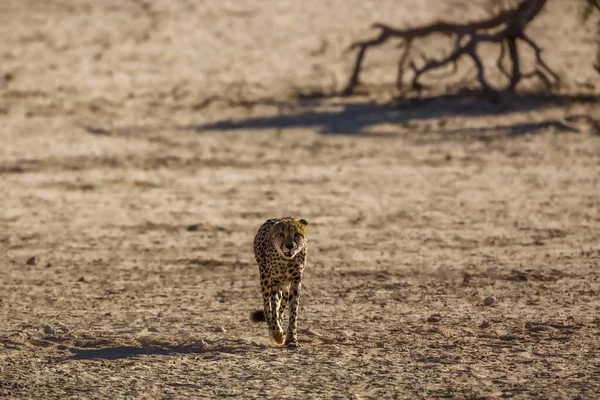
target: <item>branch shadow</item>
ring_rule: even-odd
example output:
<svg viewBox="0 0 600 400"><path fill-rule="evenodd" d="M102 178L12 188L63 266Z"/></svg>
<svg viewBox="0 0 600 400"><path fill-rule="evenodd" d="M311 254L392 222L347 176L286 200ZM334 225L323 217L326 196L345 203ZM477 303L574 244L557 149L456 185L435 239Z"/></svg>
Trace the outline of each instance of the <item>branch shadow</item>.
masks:
<svg viewBox="0 0 600 400"><path fill-rule="evenodd" d="M566 132L577 133L581 131L578 128L556 119L550 119L538 122L505 124L493 125L485 127L475 128L445 129L447 130L426 130L419 132L421 134L435 136L443 136L447 139L452 138L466 137L472 140L487 141L504 138L514 138L525 135L537 133L550 128L557 132Z"/></svg>
<svg viewBox="0 0 600 400"><path fill-rule="evenodd" d="M244 119L221 121L200 125L187 126L186 128L198 132L303 128L312 128L325 135L367 135L370 128L383 124L401 124L410 122L432 120L455 116L470 117L495 116L534 110L539 110L571 104L600 104L600 95L574 94L576 95L526 93L512 96L511 98L495 102L489 100L480 92L463 92L455 94L414 98L403 98L384 104L371 101L347 102L337 101L331 102L315 101L297 106L294 112L270 116L249 117ZM518 136L552 126L567 131L572 130L557 119L540 123L518 123L513 125L497 126L486 128L478 128L484 131L509 131L508 136ZM469 130L462 129L455 131L443 131L437 132L453 134L463 133L468 134Z"/></svg>

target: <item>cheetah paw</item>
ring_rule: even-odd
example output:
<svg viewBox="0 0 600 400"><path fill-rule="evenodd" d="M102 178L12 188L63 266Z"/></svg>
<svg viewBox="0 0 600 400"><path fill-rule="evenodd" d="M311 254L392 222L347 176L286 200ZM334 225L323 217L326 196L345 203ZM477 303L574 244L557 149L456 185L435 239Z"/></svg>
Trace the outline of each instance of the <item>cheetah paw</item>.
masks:
<svg viewBox="0 0 600 400"><path fill-rule="evenodd" d="M275 330L271 333L273 334L273 338L277 344L282 344L284 341L284 335L282 330Z"/></svg>
<svg viewBox="0 0 600 400"><path fill-rule="evenodd" d="M296 340L292 340L290 341L286 341L285 345L289 348L300 348L304 346L301 344Z"/></svg>

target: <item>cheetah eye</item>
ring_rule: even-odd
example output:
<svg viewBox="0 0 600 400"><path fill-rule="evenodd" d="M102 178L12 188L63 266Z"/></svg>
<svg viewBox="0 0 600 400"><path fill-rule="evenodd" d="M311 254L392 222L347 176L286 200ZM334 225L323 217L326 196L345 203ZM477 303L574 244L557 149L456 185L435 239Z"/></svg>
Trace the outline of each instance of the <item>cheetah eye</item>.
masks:
<svg viewBox="0 0 600 400"><path fill-rule="evenodd" d="M294 239L298 239L302 237L302 234L300 233L296 233L294 237L296 238Z"/></svg>
<svg viewBox="0 0 600 400"><path fill-rule="evenodd" d="M283 232L281 232L277 234L277 237L281 238L285 238L283 237L285 236Z"/></svg>

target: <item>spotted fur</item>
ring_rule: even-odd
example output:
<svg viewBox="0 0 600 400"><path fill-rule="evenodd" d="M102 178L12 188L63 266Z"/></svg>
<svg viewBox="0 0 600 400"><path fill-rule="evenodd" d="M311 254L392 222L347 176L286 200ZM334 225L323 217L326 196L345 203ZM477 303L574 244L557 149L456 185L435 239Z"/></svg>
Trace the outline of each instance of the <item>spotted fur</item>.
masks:
<svg viewBox="0 0 600 400"><path fill-rule="evenodd" d="M263 315L272 336L276 343L280 344L284 343L283 325L283 313L287 305L290 305L288 329L284 345L291 347L300 347L297 337L297 319L301 289L301 281L306 262L307 240L307 222L303 219L298 220L292 217L269 219L259 228L254 240L254 254L259 267L260 281L264 304ZM253 314L254 321L262 319L259 311Z"/></svg>

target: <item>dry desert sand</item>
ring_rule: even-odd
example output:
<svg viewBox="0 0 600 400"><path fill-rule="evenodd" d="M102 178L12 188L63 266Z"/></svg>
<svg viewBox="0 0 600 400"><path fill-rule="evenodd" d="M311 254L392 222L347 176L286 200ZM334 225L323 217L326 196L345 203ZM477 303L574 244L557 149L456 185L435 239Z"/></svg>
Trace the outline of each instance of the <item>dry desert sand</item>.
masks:
<svg viewBox="0 0 600 400"><path fill-rule="evenodd" d="M447 96L441 83L424 94L427 100L396 99L391 88L399 52L391 46L370 53L363 78L372 86L365 95L348 98L301 98L297 95L342 88L355 56L343 51L352 41L370 37L369 24L380 20L395 25L424 23L442 16L460 21L486 16L482 1L324 1L3 0L0 9L0 396L23 399L178 399L182 398L421 399L591 399L600 397L600 239L600 135L584 117L600 118L600 78L592 68L594 48L572 2L553 0L529 31L546 50L545 58L564 78L560 92L536 95L536 82L522 84L523 94L504 105L491 104L477 96ZM306 218L310 224L310 247L299 320L301 350L289 350L270 343L265 326L249 322L249 313L261 307L258 272L252 253L253 234L266 218L288 215ZM441 39L428 43L428 50L446 43Z"/></svg>

